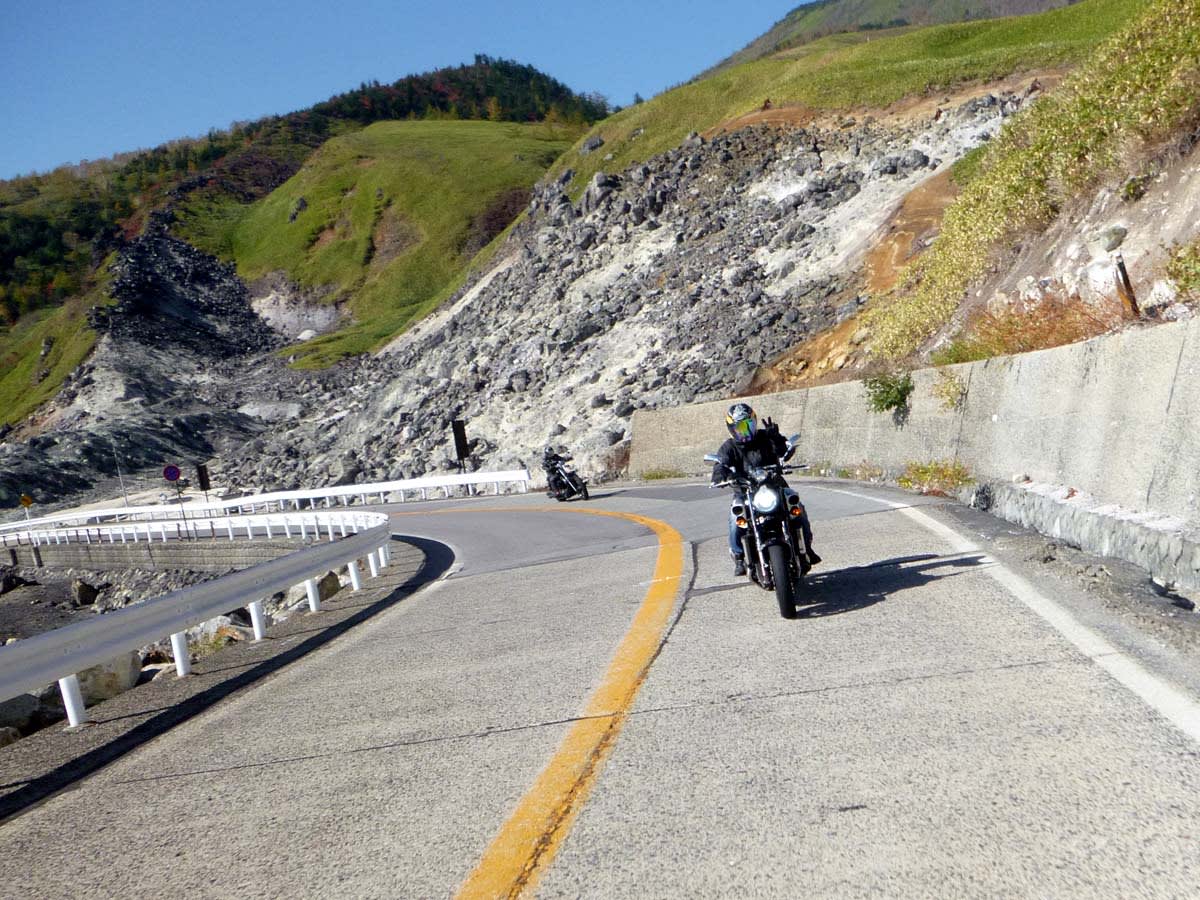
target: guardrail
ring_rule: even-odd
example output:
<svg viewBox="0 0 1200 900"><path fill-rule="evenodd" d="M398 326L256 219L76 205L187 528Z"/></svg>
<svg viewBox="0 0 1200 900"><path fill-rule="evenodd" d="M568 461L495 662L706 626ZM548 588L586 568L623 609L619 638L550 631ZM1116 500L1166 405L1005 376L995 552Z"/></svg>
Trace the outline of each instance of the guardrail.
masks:
<svg viewBox="0 0 1200 900"><path fill-rule="evenodd" d="M264 598L303 582L311 611L318 612L321 605L315 576L346 564L354 591L363 587L357 561L365 557L372 578L388 563L389 524L385 513L355 512L323 512L242 518L237 523L251 534L260 527L269 535L273 524L287 520L302 533L310 523L315 526L317 536L328 538L291 554L200 585L196 585L0 648L0 701L57 681L64 700L70 726L77 727L87 721L77 673L169 635L178 675L189 675L190 667L185 630L233 609L249 607L255 640L265 638ZM159 522L163 539L170 533L182 535L196 522ZM65 530L112 534L131 523ZM136 527L148 527L153 523L132 523Z"/></svg>
<svg viewBox="0 0 1200 900"><path fill-rule="evenodd" d="M397 496L404 503L411 492L427 499L430 490L441 490L446 498L454 488L464 487L469 496L490 484L498 495L502 485L514 484L527 493L530 476L525 469L435 476L376 483L268 493L201 504L126 507L68 512L0 526L0 546L146 542L191 539L309 537L323 542L240 572L0 648L0 701L58 680L71 727L87 721L77 673L170 634L178 675L190 673L185 630L232 609L248 606L256 641L265 637L264 597L304 582L311 611L320 610L315 574L346 564L354 591L362 588L358 560L365 557L372 577L387 563L388 526L386 514L330 509L378 496L381 503Z"/></svg>
<svg viewBox="0 0 1200 900"><path fill-rule="evenodd" d="M0 547L61 545L74 543L101 544L153 543L174 540L218 539L291 538L325 538L331 541L359 530L362 517L369 513L334 510L214 517L195 516L188 518L129 520L110 523L71 525L60 527L39 526L31 522L32 527L6 534L0 534ZM179 516L179 508L171 511Z"/></svg>
<svg viewBox="0 0 1200 900"><path fill-rule="evenodd" d="M496 472L481 472L434 476L375 483L266 493L200 504L124 507L68 512L0 525L0 546L9 546L13 535L23 536L26 543L34 541L25 533L70 530L84 530L84 526L110 522L165 522L183 518L204 520L257 511L332 508L335 504L348 505L356 498L364 505L376 496L381 504L398 497L400 502L407 502L407 494L420 494L422 499L428 499L429 492L439 490L448 498L453 489L461 487L470 495L490 485L498 495L502 485L516 485L522 494L527 492L530 479L529 471L522 469Z"/></svg>

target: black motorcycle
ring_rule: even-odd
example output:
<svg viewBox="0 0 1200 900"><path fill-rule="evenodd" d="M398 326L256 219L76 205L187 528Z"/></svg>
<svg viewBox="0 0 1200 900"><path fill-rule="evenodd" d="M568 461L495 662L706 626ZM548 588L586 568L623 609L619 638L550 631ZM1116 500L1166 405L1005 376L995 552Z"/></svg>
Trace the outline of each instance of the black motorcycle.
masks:
<svg viewBox="0 0 1200 900"><path fill-rule="evenodd" d="M804 510L797 493L786 484L783 474L808 467L777 464L751 468L745 477L737 476L713 487L737 486L740 495L731 506L739 532L750 580L765 590L774 590L782 618L796 618L796 604L804 589L804 576L808 570L807 551L800 523ZM789 442L789 448L784 457L784 463L794 451L795 436ZM705 462L721 462L716 455L705 455Z"/></svg>
<svg viewBox="0 0 1200 900"><path fill-rule="evenodd" d="M555 459L547 470L548 476L548 483L552 485L557 482L558 487L549 489L548 494L561 503L579 496L586 502L589 498L587 483L568 463L569 457L562 459Z"/></svg>

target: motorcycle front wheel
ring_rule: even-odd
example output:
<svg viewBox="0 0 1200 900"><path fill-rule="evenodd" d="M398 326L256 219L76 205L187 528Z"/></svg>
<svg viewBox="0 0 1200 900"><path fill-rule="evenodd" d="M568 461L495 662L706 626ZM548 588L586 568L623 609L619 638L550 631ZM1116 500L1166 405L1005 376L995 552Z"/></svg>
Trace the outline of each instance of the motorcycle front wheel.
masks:
<svg viewBox="0 0 1200 900"><path fill-rule="evenodd" d="M794 619L796 615L796 604L792 578L789 562L789 552L786 546L779 544L772 544L767 548L770 568L779 609L781 616L786 619Z"/></svg>

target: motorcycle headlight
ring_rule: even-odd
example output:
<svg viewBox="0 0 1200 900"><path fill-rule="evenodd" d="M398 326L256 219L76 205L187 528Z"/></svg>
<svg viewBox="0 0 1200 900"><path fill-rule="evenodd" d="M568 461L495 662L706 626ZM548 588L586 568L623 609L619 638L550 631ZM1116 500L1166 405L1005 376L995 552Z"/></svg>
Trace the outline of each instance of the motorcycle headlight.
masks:
<svg viewBox="0 0 1200 900"><path fill-rule="evenodd" d="M752 502L755 510L761 513L766 514L770 513L776 509L779 504L779 495L776 490L765 485L758 488L754 494Z"/></svg>

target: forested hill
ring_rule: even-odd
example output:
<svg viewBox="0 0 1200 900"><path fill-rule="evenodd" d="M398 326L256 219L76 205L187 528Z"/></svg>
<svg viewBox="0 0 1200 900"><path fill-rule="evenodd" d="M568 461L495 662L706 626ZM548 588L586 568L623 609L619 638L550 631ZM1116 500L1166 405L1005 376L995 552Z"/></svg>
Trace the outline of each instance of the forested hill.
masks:
<svg viewBox="0 0 1200 900"><path fill-rule="evenodd" d="M902 28L1030 14L1073 4L1079 0L817 0L796 7L768 31L739 51L705 72L702 77L837 33Z"/></svg>
<svg viewBox="0 0 1200 900"><path fill-rule="evenodd" d="M603 97L577 94L560 82L530 66L480 55L472 63L409 76L387 85L374 82L299 111L242 124L195 139L184 139L109 160L59 168L49 173L0 181L0 352L6 331L31 312L59 305L94 288L99 267L108 254L141 230L149 211L195 191L246 203L264 196L296 172L305 158L329 137L345 134L380 120L416 118L485 119L524 122L550 120L585 124L601 119L609 112Z"/></svg>

